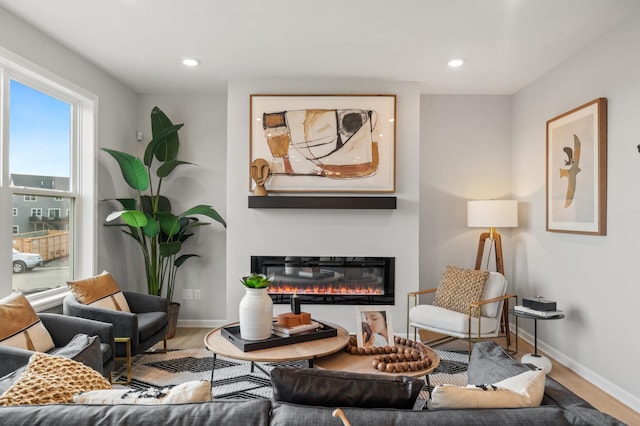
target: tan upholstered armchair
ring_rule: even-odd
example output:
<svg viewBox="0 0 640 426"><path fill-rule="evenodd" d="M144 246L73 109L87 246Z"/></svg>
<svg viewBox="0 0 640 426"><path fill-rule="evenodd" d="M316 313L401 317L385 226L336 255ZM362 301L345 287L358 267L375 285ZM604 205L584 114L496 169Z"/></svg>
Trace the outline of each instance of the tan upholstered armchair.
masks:
<svg viewBox="0 0 640 426"><path fill-rule="evenodd" d="M507 284L505 277L498 272L479 271L448 267L443 275L443 279L439 287L410 292L407 297L407 336L409 337L410 327L414 327L414 338L415 340L418 328L445 335L427 343L435 345L454 339L463 339L468 341L470 355L473 341L501 337L506 338L507 350L511 350L508 309L509 299L514 299L514 305L517 304L517 296L513 294L506 294ZM467 285L470 275L475 275L478 283L482 281L481 274L488 274L483 286L476 285L460 287L460 281ZM420 304L420 295L435 294L434 303ZM517 316L516 319L516 335L515 350L517 353ZM475 291L476 297L468 295Z"/></svg>

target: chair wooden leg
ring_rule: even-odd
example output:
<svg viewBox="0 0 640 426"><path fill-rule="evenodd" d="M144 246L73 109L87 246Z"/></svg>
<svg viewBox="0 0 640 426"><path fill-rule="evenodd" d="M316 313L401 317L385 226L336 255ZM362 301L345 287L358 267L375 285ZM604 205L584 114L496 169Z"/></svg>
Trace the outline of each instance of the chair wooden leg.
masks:
<svg viewBox="0 0 640 426"><path fill-rule="evenodd" d="M167 336L165 335L163 340L164 352L165 353L167 353Z"/></svg>

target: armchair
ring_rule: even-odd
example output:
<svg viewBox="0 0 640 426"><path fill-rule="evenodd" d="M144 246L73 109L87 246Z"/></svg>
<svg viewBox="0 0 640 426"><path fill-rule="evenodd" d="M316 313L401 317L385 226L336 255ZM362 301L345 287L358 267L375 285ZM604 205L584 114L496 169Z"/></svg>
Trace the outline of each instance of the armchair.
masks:
<svg viewBox="0 0 640 426"><path fill-rule="evenodd" d="M127 359L127 382L131 381L131 357L141 353L160 341L164 342L164 352L167 348L167 337L168 319L166 298L162 297L126 291L122 291L131 312L120 311L83 304L77 300L73 292L66 296L63 302L63 313L69 316L86 318L109 323L113 325L116 344L115 351L116 358Z"/></svg>
<svg viewBox="0 0 640 426"><path fill-rule="evenodd" d="M46 313L39 313L38 317L52 338L55 347L47 352L52 355L56 355L68 357L84 363L108 378L114 367L115 347L114 341L113 325L81 318L73 318L58 314ZM29 350L8 346L0 345L0 377L28 364L30 358L34 352ZM93 336L98 336L99 340L93 341L89 338Z"/></svg>
<svg viewBox="0 0 640 426"><path fill-rule="evenodd" d="M472 347L472 341L505 336L508 351L510 348L511 342L509 330L508 311L509 299L514 298L517 305L517 296L513 294L506 294L507 284L505 277L497 272L489 272L489 276L484 285L478 301L465 302L466 310L454 310L432 304L419 304L420 296L437 292L439 288L434 288L410 292L407 297L407 337L410 327L414 327L414 340L418 329L425 329L445 336L428 342L432 345L455 339L467 339L470 355ZM464 291L450 293L453 298L464 296ZM455 268L453 273L464 273L470 271ZM517 352L518 344L517 337L517 316L516 319L516 336L515 351Z"/></svg>

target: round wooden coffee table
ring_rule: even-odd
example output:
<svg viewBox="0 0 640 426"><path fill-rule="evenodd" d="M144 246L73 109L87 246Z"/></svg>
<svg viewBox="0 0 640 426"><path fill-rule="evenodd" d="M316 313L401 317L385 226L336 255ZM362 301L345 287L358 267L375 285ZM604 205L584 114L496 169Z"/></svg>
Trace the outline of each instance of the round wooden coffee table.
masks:
<svg viewBox="0 0 640 426"><path fill-rule="evenodd" d="M222 335L222 329L239 325L237 322L224 325L209 332L204 339L205 347L213 353L213 362L211 378L212 385L216 356L219 355L239 360L251 361L251 372L256 367L268 374L254 362L281 362L307 360L310 368L314 366L314 361L319 358L342 350L347 344L349 340L349 334L347 330L337 325L325 321L321 322L337 330L337 336L324 338L316 340L290 344L245 352Z"/></svg>
<svg viewBox="0 0 640 426"><path fill-rule="evenodd" d="M430 348L424 348L428 353L429 358L433 361L429 368L413 371L406 371L399 373L395 372L391 373L379 371L372 366L373 358L378 355L352 355L344 350L315 360L314 365L317 368L341 371L345 371L368 374L377 374L391 376L403 375L414 377L420 377L425 376L428 380L428 374L434 371L440 365L440 359L437 353Z"/></svg>

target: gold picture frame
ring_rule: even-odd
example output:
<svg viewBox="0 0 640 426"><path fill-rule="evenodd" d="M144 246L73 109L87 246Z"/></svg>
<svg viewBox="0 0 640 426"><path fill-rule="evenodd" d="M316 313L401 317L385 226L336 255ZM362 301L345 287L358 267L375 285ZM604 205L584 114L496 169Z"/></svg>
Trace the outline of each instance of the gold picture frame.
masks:
<svg viewBox="0 0 640 426"><path fill-rule="evenodd" d="M607 191L607 98L598 98L547 121L547 163L546 167L547 177L546 193L547 199L547 231L591 235L606 235Z"/></svg>
<svg viewBox="0 0 640 426"><path fill-rule="evenodd" d="M266 191L270 193L281 192L351 192L388 193L395 192L395 157L396 95L274 95L252 94L250 98L250 152L249 165L258 159L264 159L269 163L270 175L265 184ZM249 179L249 191L254 191L256 184Z"/></svg>

